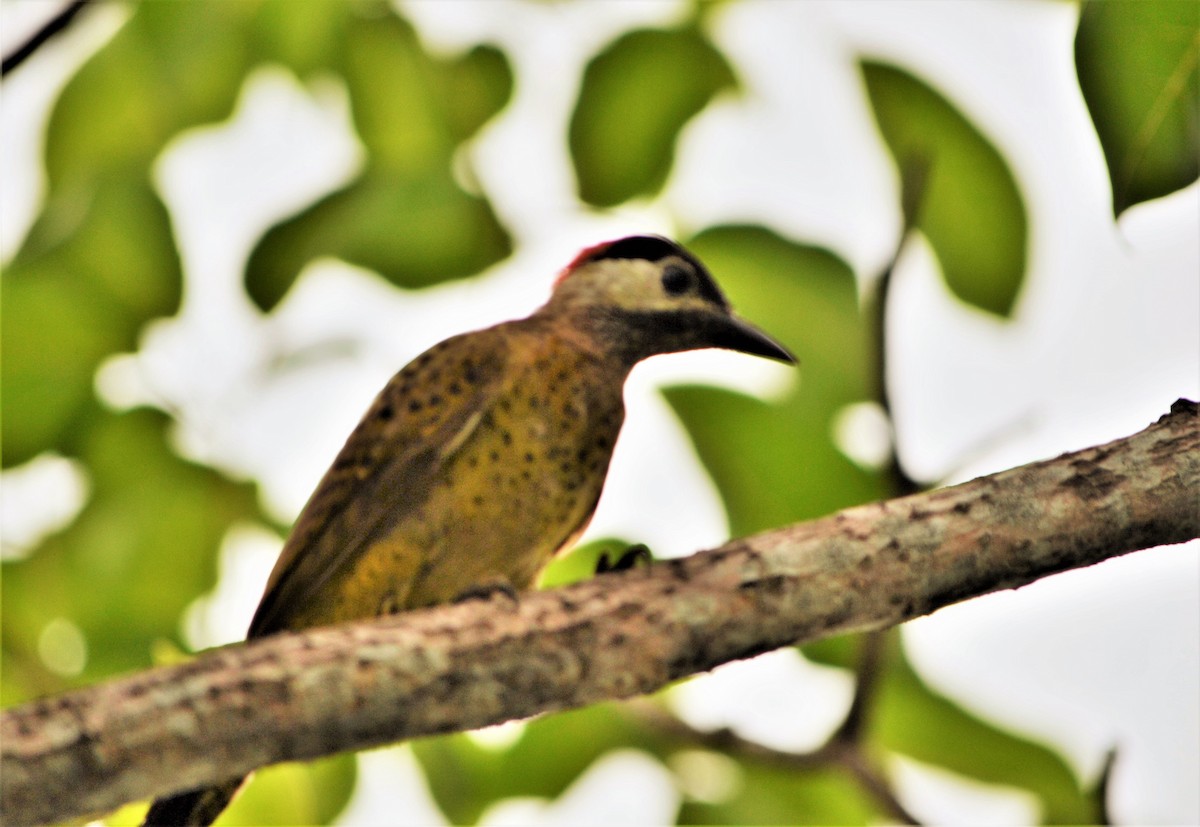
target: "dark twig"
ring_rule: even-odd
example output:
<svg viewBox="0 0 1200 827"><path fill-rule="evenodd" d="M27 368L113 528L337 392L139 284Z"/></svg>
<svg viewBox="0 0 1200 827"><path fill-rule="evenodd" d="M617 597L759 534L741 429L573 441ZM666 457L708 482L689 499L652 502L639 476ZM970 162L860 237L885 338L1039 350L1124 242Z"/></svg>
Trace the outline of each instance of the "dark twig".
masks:
<svg viewBox="0 0 1200 827"><path fill-rule="evenodd" d="M884 665L887 631L874 631L860 636L860 658L855 670L856 686L851 704L840 726L820 752L853 775L859 784L890 817L907 824L918 824L917 820L904 809L884 775L867 754L866 740L867 720L871 711ZM887 374L887 341L889 296L894 269L919 215L929 171L928 158L911 158L904 166L902 192L903 227L891 257L876 283L866 309L870 338L869 351L874 357L874 397L883 410L892 431L891 449L883 472L892 496L905 496L922 490L925 486L909 474L901 461L895 439L894 414Z"/></svg>
<svg viewBox="0 0 1200 827"><path fill-rule="evenodd" d="M866 731L869 717L885 665L885 656L888 644L887 636L891 630L865 633L859 637L861 647L855 673L856 681L855 692L849 709L841 725L825 747L837 763L851 773L859 783L888 815L902 823L919 824L917 820L904 809L882 772L868 754Z"/></svg>
<svg viewBox="0 0 1200 827"><path fill-rule="evenodd" d="M8 55L4 57L0 69L0 76L6 76L15 69L51 38L65 30L83 7L87 4L88 0L72 0L40 28L24 43Z"/></svg>
<svg viewBox="0 0 1200 827"><path fill-rule="evenodd" d="M664 708L656 701L640 698L626 702L623 706L640 720L665 737L716 752L731 753L763 763L795 770L817 769L829 763L826 745L811 752L798 753L776 750L754 741L743 738L727 727L709 731L694 728Z"/></svg>
<svg viewBox="0 0 1200 827"><path fill-rule="evenodd" d="M895 416L887 375L888 362L887 355L888 308L893 273L904 247L914 228L920 211L930 168L930 159L919 156L907 159L902 172L902 200L903 226L892 255L876 283L866 309L870 336L869 351L874 357L874 399L882 408L892 430L892 448L884 471L893 496L904 496L915 493L928 487L908 474L900 459L895 439Z"/></svg>
<svg viewBox="0 0 1200 827"><path fill-rule="evenodd" d="M858 663L855 670L856 680L855 692L849 710L833 738L850 743L855 743L861 740L865 725L883 669L883 659L888 631L867 632L860 636L861 646Z"/></svg>
<svg viewBox="0 0 1200 827"><path fill-rule="evenodd" d="M662 734L686 743L770 766L793 771L804 771L835 766L849 773L873 798L886 815L900 823L914 825L920 824L896 798L882 773L866 755L860 744L846 740L837 735L815 750L800 753L774 749L740 736L728 728L704 731L692 727L653 702L645 700L636 700L625 705L639 717Z"/></svg>
<svg viewBox="0 0 1200 827"><path fill-rule="evenodd" d="M1114 823L1111 818L1111 814L1109 810L1109 799L1110 785L1118 754L1117 747L1111 747L1106 754L1099 778L1092 793L1097 803L1097 824L1104 825L1110 825Z"/></svg>
<svg viewBox="0 0 1200 827"><path fill-rule="evenodd" d="M901 824L920 825L920 821L903 807L883 773L868 756L861 743L851 744L843 744L834 752L834 762L852 774L865 791L873 798L878 806L889 816Z"/></svg>

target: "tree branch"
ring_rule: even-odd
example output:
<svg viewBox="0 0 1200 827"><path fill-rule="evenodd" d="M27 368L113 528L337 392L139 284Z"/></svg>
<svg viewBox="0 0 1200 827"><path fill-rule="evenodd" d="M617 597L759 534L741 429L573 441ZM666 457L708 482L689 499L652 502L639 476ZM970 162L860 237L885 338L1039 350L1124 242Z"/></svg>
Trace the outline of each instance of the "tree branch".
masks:
<svg viewBox="0 0 1200 827"><path fill-rule="evenodd" d="M355 624L287 634L204 653L190 663L151 670L11 709L0 720L0 799L10 824L61 820L239 775L265 764L375 746L417 736L456 731L657 690L673 680L776 648L847 632L884 628L977 595L1021 586L1048 575L1157 545L1179 543L1200 536L1200 429L1196 403L1180 401L1158 422L1132 437L933 492L852 508L827 517L732 542L718 549L546 592L447 606Z"/></svg>

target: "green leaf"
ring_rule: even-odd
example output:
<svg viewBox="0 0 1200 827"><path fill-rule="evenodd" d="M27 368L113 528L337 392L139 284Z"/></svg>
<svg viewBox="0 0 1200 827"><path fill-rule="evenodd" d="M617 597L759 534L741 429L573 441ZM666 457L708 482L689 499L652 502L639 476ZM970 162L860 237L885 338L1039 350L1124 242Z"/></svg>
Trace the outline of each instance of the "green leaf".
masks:
<svg viewBox="0 0 1200 827"><path fill-rule="evenodd" d="M858 308L855 280L849 267L827 250L791 243L759 227L724 227L705 231L688 245L705 262L741 314L779 338L800 360L796 385L780 402L766 402L729 391L703 387L669 388L664 393L686 427L725 504L734 537L831 512L850 505L881 498L887 490L879 475L856 466L836 449L831 439L832 419L846 405L869 398L865 324Z"/></svg>
<svg viewBox="0 0 1200 827"><path fill-rule="evenodd" d="M412 746L423 767L434 798L452 824L474 824L489 806L505 798L520 796L556 799L600 757L615 749L640 749L669 765L678 750L697 748L686 738L661 730L628 713L624 705L609 703L528 720L518 741L508 747L496 749L482 746L463 734L418 740ZM802 772L784 770L730 754L741 782L728 799L713 804L685 800L678 823L729 824L873 824L882 815L851 779L834 770L820 768Z"/></svg>
<svg viewBox="0 0 1200 827"><path fill-rule="evenodd" d="M467 53L461 60L443 65L444 71L435 78L435 89L447 107L447 117L452 134L463 140L475 134L484 124L507 104L513 89L513 74L506 57L499 49L487 46L477 46Z"/></svg>
<svg viewBox="0 0 1200 827"><path fill-rule="evenodd" d="M251 27L251 51L261 63L276 62L291 68L300 78L308 80L328 71L339 59L339 52L344 45L348 20L375 7L356 0L306 0L302 4L289 0L269 0L261 5Z"/></svg>
<svg viewBox="0 0 1200 827"><path fill-rule="evenodd" d="M1085 2L1075 39L1075 57L1080 86L1103 148L1111 179L1114 215L1119 216L1127 207L1179 190L1197 179L1200 168L1200 4L1192 0L1140 0L1136 2Z"/></svg>
<svg viewBox="0 0 1200 827"><path fill-rule="evenodd" d="M88 198L58 197L51 200L31 231L30 238L5 272L0 310L0 366L4 379L4 404L1 416L5 467L21 463L48 449L72 454L98 411L93 389L94 373L100 361L111 353L134 350L146 321L172 313L179 304L182 276L166 210L145 182L114 176L89 188Z"/></svg>
<svg viewBox="0 0 1200 827"><path fill-rule="evenodd" d="M676 140L684 125L719 92L734 85L734 74L726 61L697 28L673 30L639 30L621 36L588 64L570 126L569 144L582 200L598 206L613 206L637 196L656 193L665 182L672 165Z"/></svg>
<svg viewBox="0 0 1200 827"><path fill-rule="evenodd" d="M412 745L416 756L424 768L433 798L452 824L474 824L489 805L504 798L516 796L557 797L598 758L612 749L623 747L649 747L650 735L625 716L617 704L603 704L527 721L519 740L508 748L492 749L482 746L464 734L417 740Z"/></svg>
<svg viewBox="0 0 1200 827"><path fill-rule="evenodd" d="M3 376L3 406L0 410L4 467L22 464L42 452L71 442L86 420L97 414L91 381L97 359L116 349L122 337L111 320L85 292L62 278L5 279L0 311L0 327L3 331L0 352L0 372Z"/></svg>
<svg viewBox="0 0 1200 827"><path fill-rule="evenodd" d="M266 311L275 306L287 291L302 268L317 257L332 256L378 272L390 282L408 288L427 286L451 278L473 274L509 254L512 244L485 200L464 193L448 178L446 170L430 166L421 177L402 180L377 169L369 170L351 186L327 197L269 231L255 249L246 267L246 288L256 303Z"/></svg>
<svg viewBox="0 0 1200 827"><path fill-rule="evenodd" d="M122 175L149 180L150 165L168 140L187 127L224 119L231 114L237 93L253 58L247 48L248 24L260 5L252 2L231 3L149 3L133 6L133 14L112 39L69 81L55 107L47 129L46 163L51 199L69 194L86 199L89 185L117 170Z"/></svg>
<svg viewBox="0 0 1200 827"><path fill-rule="evenodd" d="M357 759L353 753L344 753L304 763L285 763L266 767L256 771L214 823L216 827L232 827L236 825L255 825L259 827L330 824L345 807L353 793L357 777ZM120 825L141 825L145 816L146 804L125 807L104 819L104 823L113 827Z"/></svg>
<svg viewBox="0 0 1200 827"><path fill-rule="evenodd" d="M986 783L1014 787L1032 792L1041 802L1043 824L1093 824L1099 813L1061 756L1050 749L984 721L928 687L909 664L898 645L893 645L886 669L881 671L878 697L871 713L871 738L884 748Z"/></svg>
<svg viewBox="0 0 1200 827"><path fill-rule="evenodd" d="M151 643L159 637L176 637L180 615L189 602L215 585L217 549L231 522L257 515L256 497L249 485L233 483L219 474L183 460L169 450L165 436L168 419L156 411L142 410L97 416L81 440L79 458L90 475L90 497L76 520L62 532L49 538L24 559L3 564L4 704L92 682L112 674L151 666ZM49 671L38 656L39 635L55 618L64 618L80 630L89 646L86 668L78 676L60 676Z"/></svg>
<svg viewBox="0 0 1200 827"><path fill-rule="evenodd" d="M999 316L1009 317L1025 276L1028 243L1027 212L1012 171L997 149L962 113L936 91L903 70L881 63L862 61L862 71L878 126L901 174L906 220L925 234L938 257L947 286L962 300Z"/></svg>
<svg viewBox="0 0 1200 827"><path fill-rule="evenodd" d="M859 654L863 635L857 634L849 634L826 638L801 646L801 653L809 660L815 663L832 667L853 670L857 667L859 660Z"/></svg>
<svg viewBox="0 0 1200 827"><path fill-rule="evenodd" d="M367 166L357 180L272 228L252 252L246 270L246 289L263 309L272 309L289 289L302 267L318 257L331 256L374 270L399 287L420 287L479 272L511 253L511 241L485 199L466 192L453 176L455 154L465 140L505 105L512 91L512 72L505 57L496 49L481 46L456 59L436 59L424 52L412 28L382 4L336 5L344 10L342 42L331 55L333 70L342 74L348 86L355 126L368 152Z"/></svg>
<svg viewBox="0 0 1200 827"><path fill-rule="evenodd" d="M224 825L256 825L260 827L329 824L345 806L353 791L357 774L357 762L354 753L346 753L306 763L288 763L271 766L256 772L249 783L215 822L217 827Z"/></svg>
<svg viewBox="0 0 1200 827"><path fill-rule="evenodd" d="M151 165L169 139L187 127L228 116L248 64L244 30L257 4L152 4L137 5L128 21L66 85L53 110L47 128L45 155L48 189L46 203L3 279L4 464L10 466L51 448L70 454L97 412L91 384L97 365L108 354L135 348L140 331L150 319L172 313L178 306L181 289L180 266L167 213L149 185Z"/></svg>
<svg viewBox="0 0 1200 827"><path fill-rule="evenodd" d="M739 762L742 785L735 796L716 804L685 801L678 818L679 824L831 825L862 825L886 823L887 819L848 775L831 766L799 771L777 768L745 760Z"/></svg>

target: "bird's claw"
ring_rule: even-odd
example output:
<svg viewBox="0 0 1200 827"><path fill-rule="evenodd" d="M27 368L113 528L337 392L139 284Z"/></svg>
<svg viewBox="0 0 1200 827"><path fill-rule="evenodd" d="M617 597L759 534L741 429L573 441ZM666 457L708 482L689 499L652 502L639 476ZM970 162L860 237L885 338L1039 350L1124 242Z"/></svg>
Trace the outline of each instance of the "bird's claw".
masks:
<svg viewBox="0 0 1200 827"><path fill-rule="evenodd" d="M607 552L602 554L597 562L596 575L629 570L640 564L649 564L652 560L652 554L645 544L639 543L630 546L613 559Z"/></svg>
<svg viewBox="0 0 1200 827"><path fill-rule="evenodd" d="M514 603L518 603L518 593L507 579L494 579L470 586L458 594L450 602L454 604L458 604L476 600L483 600L487 601L498 595L502 595Z"/></svg>

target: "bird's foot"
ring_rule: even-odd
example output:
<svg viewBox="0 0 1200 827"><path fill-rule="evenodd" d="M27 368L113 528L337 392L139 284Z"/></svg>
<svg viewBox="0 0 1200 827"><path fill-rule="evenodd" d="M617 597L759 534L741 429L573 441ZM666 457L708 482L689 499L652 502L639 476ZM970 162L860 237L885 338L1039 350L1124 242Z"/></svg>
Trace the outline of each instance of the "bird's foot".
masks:
<svg viewBox="0 0 1200 827"><path fill-rule="evenodd" d="M388 591L380 600L377 608L376 615L381 617L396 614L402 611L400 600L394 591Z"/></svg>
<svg viewBox="0 0 1200 827"><path fill-rule="evenodd" d="M597 562L596 569L596 575L629 570L641 565L647 565L654 559L649 549L645 544L639 543L629 547L613 560L607 552L602 554Z"/></svg>
<svg viewBox="0 0 1200 827"><path fill-rule="evenodd" d="M477 600L489 601L498 595L502 595L514 604L519 602L517 591L507 579L496 578L473 585L463 590L452 599L450 603L457 604Z"/></svg>

